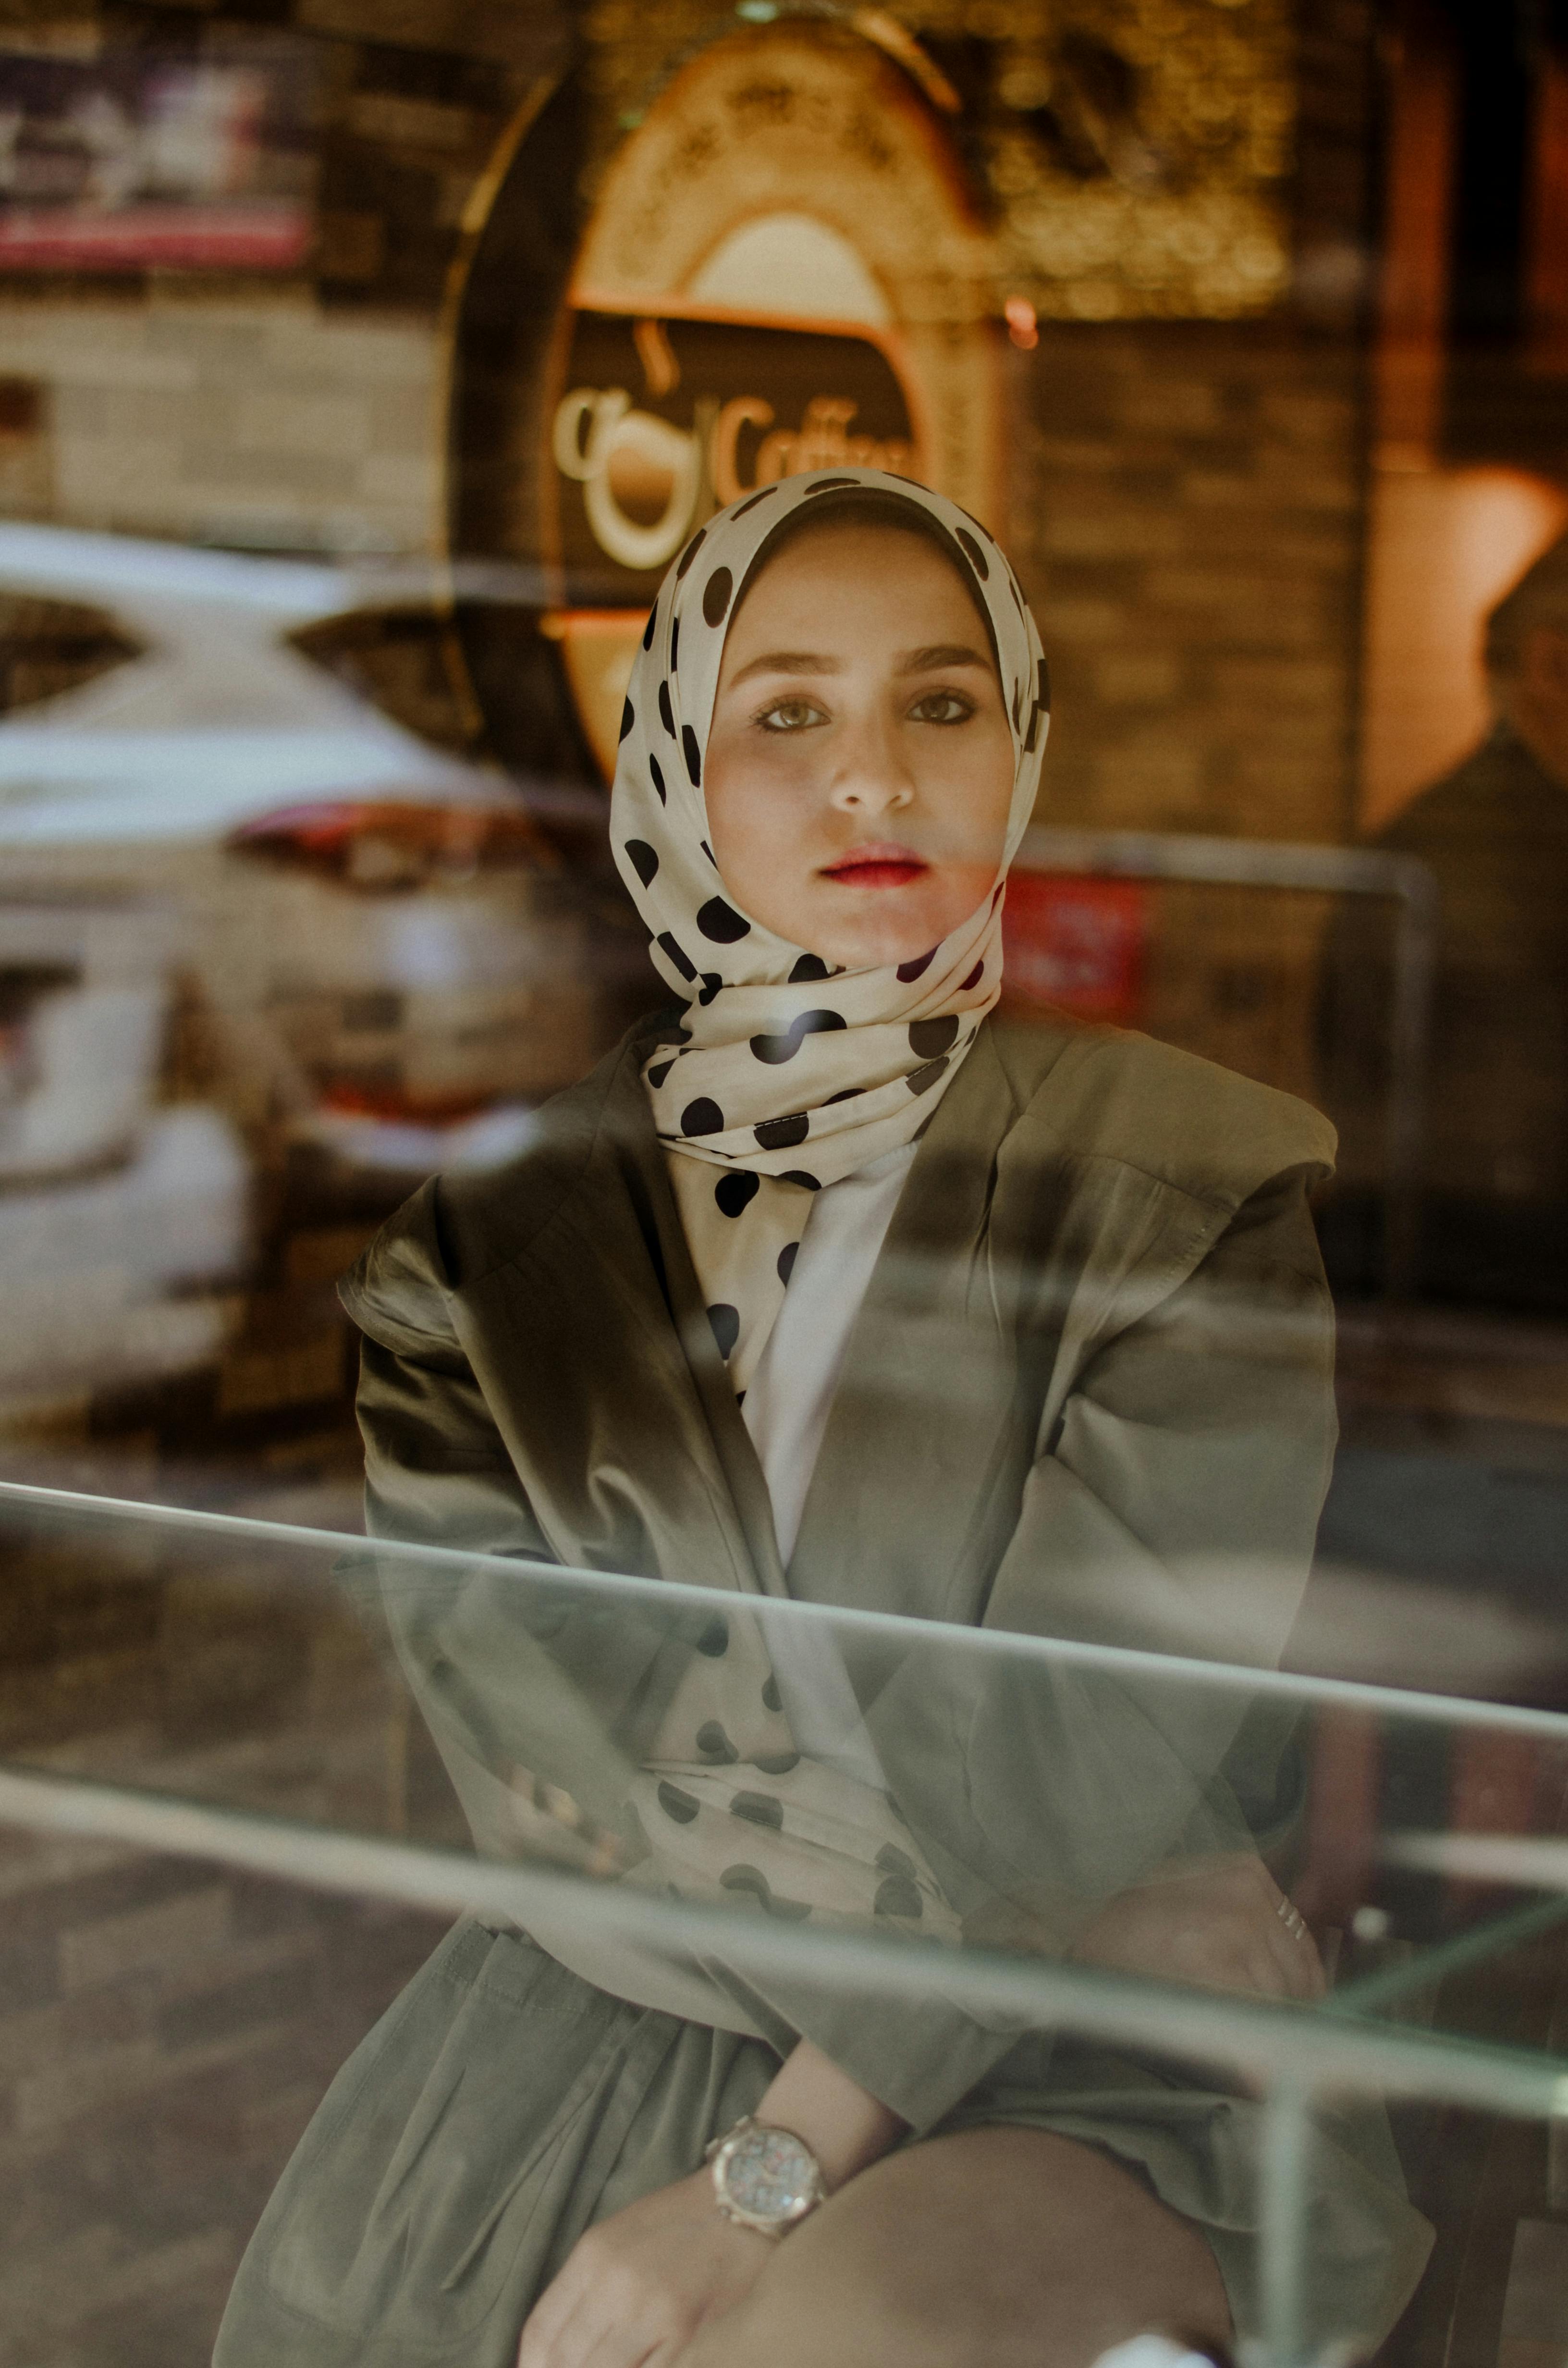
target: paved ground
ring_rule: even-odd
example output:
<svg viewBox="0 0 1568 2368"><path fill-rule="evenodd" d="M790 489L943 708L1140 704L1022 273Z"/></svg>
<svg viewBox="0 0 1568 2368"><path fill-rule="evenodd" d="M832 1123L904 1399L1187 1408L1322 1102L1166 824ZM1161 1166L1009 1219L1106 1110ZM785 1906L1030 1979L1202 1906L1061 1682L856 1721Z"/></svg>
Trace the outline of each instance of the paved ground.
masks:
<svg viewBox="0 0 1568 2368"><path fill-rule="evenodd" d="M2 1836L0 1842L0 2368L206 2368L227 2287L249 2229L334 2071L434 1945L442 1924L398 1910L334 1900L194 1861L146 1857L98 1843Z"/></svg>

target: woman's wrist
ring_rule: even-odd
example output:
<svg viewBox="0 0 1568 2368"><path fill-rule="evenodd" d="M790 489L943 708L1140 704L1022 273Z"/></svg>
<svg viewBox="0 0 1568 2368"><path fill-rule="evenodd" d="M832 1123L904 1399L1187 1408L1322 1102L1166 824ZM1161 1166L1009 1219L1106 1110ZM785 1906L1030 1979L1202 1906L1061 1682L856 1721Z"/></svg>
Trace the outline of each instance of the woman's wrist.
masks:
<svg viewBox="0 0 1568 2368"><path fill-rule="evenodd" d="M754 2111L756 2122L787 2129L801 2139L815 2157L829 2195L894 2147L905 2135L907 2124L808 2041L799 2043Z"/></svg>

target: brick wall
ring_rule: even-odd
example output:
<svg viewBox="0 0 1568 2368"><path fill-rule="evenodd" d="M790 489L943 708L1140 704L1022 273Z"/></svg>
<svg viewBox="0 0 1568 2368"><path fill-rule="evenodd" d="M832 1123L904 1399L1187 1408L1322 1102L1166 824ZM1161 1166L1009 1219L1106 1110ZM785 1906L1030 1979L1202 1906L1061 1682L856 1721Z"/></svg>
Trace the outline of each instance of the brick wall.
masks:
<svg viewBox="0 0 1568 2368"><path fill-rule="evenodd" d="M1348 824L1359 621L1361 414L1358 362L1340 343L1262 328L1159 327L1042 329L1040 347L1016 373L1028 420L1012 534L1052 662L1055 711L1040 818L1105 826L1335 840Z"/></svg>
<svg viewBox="0 0 1568 2368"><path fill-rule="evenodd" d="M38 511L46 486L52 514L64 522L259 547L423 552L434 533L440 441L432 402L439 367L435 324L465 201L500 132L537 81L562 63L570 43L570 11L547 0L239 0L217 9L195 0L158 6L73 6L68 36L156 49L279 32L301 40L316 67L319 118L318 236L305 269L292 275L29 275L0 280L0 346L9 383L42 390L41 416L0 477L0 509ZM0 40L45 39L46 17L26 0L0 5Z"/></svg>
<svg viewBox="0 0 1568 2368"><path fill-rule="evenodd" d="M204 2368L240 2253L288 2157L337 2066L434 1946L441 1924L401 1910L334 1900L195 1861L158 1859L87 1840L0 1835L0 2368Z"/></svg>
<svg viewBox="0 0 1568 2368"><path fill-rule="evenodd" d="M265 549L418 552L430 547L437 525L436 351L427 324L416 316L368 317L326 310L310 290L294 289L199 297L171 285L130 302L107 300L100 290L67 304L0 296L0 334L9 371L47 387L54 518L63 524Z"/></svg>

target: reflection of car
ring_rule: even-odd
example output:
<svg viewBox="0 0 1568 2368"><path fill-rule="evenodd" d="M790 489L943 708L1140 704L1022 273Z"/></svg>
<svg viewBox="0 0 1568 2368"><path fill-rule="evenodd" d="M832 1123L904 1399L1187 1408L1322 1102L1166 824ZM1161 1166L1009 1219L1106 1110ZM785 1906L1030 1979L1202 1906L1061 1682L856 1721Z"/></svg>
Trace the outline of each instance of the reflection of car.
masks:
<svg viewBox="0 0 1568 2368"><path fill-rule="evenodd" d="M595 1053L595 1000L582 929L557 860L517 793L498 776L418 740L291 645L289 632L352 609L358 587L337 568L243 558L30 526L0 526L0 598L89 604L105 618L98 672L0 717L0 1272L25 1254L41 1292L31 1368L43 1369L47 1274L63 1275L64 1245L83 1272L114 1264L113 1235L133 1248L119 1296L108 1290L97 1338L84 1317L51 1377L116 1369L117 1305L231 1276L244 1264L248 1147L304 1140L332 1156L405 1170L506 1153L528 1128L528 1105L580 1073ZM162 1064L175 1005L204 1047L194 1086L207 1107L169 1110ZM153 1179L167 1206L184 1197L186 1257L127 1215L136 1193Z"/></svg>
<svg viewBox="0 0 1568 2368"><path fill-rule="evenodd" d="M222 1022L240 1105L280 1094L303 1131L324 1110L430 1124L473 1116L502 1100L533 1100L579 1074L594 1053L594 1001L580 928L562 895L554 856L515 791L494 774L422 742L293 648L287 633L353 608L358 586L341 571L17 526L0 529L0 586L94 599L140 649L97 679L0 722L0 861L53 888L113 885L176 897L184 915L188 959Z"/></svg>

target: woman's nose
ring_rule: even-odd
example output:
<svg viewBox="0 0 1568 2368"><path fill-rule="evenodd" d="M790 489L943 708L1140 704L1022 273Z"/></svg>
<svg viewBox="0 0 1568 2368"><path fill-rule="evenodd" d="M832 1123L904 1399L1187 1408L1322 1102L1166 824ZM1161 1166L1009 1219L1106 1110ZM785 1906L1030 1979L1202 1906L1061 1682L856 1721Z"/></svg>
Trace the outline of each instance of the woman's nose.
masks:
<svg viewBox="0 0 1568 2368"><path fill-rule="evenodd" d="M855 744L843 749L831 788L831 803L840 811L866 814L880 814L901 809L912 803L915 789L881 734L872 733L858 738Z"/></svg>

